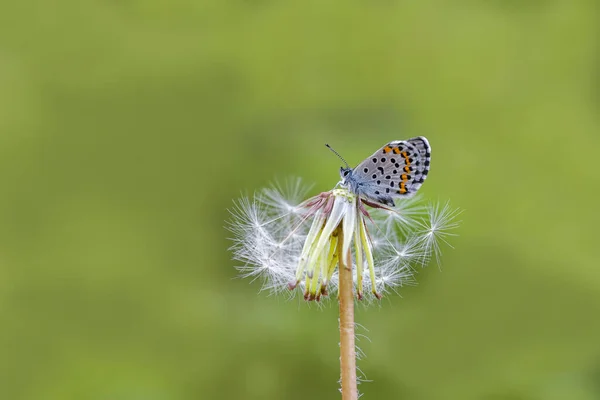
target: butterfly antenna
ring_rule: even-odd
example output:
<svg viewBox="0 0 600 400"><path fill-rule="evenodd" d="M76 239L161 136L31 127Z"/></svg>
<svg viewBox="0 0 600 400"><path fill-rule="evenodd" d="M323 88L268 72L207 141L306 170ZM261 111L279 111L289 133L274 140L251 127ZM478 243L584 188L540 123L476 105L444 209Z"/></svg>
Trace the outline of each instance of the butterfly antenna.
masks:
<svg viewBox="0 0 600 400"><path fill-rule="evenodd" d="M351 168L344 158L335 150L328 144L325 144L327 148L328 148L336 155L345 163L347 168Z"/></svg>

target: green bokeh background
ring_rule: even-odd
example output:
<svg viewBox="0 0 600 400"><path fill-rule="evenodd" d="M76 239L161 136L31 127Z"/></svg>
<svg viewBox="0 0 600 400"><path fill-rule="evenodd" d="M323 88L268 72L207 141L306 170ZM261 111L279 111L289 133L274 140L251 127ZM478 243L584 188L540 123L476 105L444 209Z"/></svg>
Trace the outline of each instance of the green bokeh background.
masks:
<svg viewBox="0 0 600 400"><path fill-rule="evenodd" d="M368 356L358 364L370 382L360 385L365 399L600 400L600 280L598 188L600 37L598 7L595 1L522 0L468 1L351 1L61 0L0 3L0 388L0 399L121 399L125 400L250 399L338 399L338 338L336 305L322 308L257 293L261 285L236 278L224 226L233 199L285 176L301 176L319 192L337 183L339 162L322 144L329 142L354 165L387 141L425 134L433 147L432 170L422 191L426 198L447 200L464 209L462 228L444 257L442 270L432 266L418 275L419 285L385 298L379 306L357 308L361 348Z"/></svg>

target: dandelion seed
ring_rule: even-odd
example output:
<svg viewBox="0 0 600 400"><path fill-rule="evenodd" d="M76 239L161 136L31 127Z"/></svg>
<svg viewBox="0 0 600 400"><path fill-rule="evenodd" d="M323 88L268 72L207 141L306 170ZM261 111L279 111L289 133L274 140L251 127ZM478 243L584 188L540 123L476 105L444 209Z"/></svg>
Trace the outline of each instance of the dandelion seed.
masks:
<svg viewBox="0 0 600 400"><path fill-rule="evenodd" d="M450 231L459 228L460 222L455 219L462 213L462 210L451 208L448 201L443 206L438 203L429 205L427 210L428 218L424 223L421 223L421 230L420 228L421 237L420 241L424 248L425 252L429 257L433 254L439 267L441 261L441 252L440 241L451 247L450 243L447 241L449 237L457 235ZM424 258L421 264L426 264L429 258Z"/></svg>

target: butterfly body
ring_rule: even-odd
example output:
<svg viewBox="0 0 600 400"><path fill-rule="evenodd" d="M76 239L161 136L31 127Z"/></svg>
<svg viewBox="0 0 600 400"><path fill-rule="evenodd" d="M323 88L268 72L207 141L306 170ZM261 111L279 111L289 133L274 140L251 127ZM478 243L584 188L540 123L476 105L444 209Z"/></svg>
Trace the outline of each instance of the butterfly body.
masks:
<svg viewBox="0 0 600 400"><path fill-rule="evenodd" d="M428 140L424 137L418 137L403 141L392 141L378 150L354 168L340 168L341 184L357 195L372 201L389 206L395 206L394 198L411 197L420 188L428 174L430 166L431 150Z"/></svg>

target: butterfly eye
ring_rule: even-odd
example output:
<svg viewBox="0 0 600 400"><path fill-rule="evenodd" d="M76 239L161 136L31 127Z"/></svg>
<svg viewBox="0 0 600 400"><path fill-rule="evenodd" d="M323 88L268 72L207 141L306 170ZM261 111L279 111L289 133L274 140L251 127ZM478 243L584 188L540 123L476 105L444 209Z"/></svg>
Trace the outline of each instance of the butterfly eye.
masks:
<svg viewBox="0 0 600 400"><path fill-rule="evenodd" d="M349 171L344 171L344 177L348 175L349 173Z"/></svg>

